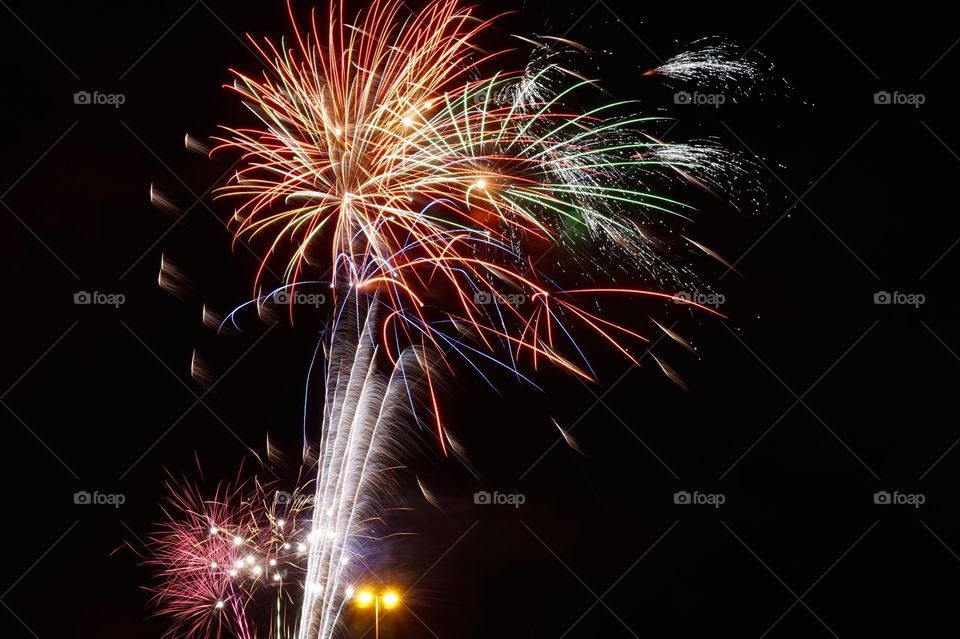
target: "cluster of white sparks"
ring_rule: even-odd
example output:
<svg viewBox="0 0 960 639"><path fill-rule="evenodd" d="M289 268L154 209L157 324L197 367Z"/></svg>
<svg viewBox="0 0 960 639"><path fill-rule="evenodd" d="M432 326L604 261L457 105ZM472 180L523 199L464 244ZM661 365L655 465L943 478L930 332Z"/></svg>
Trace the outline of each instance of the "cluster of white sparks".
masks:
<svg viewBox="0 0 960 639"><path fill-rule="evenodd" d="M696 42L688 49L670 58L648 73L654 74L694 83L710 83L721 82L737 87L755 79L763 73L757 59L745 56L738 46L727 42L708 42L699 46Z"/></svg>

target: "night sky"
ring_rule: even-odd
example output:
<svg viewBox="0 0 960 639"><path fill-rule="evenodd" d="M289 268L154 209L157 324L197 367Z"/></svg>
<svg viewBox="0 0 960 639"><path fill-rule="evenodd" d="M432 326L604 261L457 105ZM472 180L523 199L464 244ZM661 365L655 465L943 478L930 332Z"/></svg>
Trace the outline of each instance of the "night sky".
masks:
<svg viewBox="0 0 960 639"><path fill-rule="evenodd" d="M955 112L960 33L947 7L929 1L888 8L883 3L645 3L609 0L568 4L539 1L479 3L484 17L512 10L488 36L490 49L516 45L509 33L554 35L572 39L598 52L586 71L617 98L638 98L641 111L677 117L669 140L715 138L755 159L763 202L737 209L705 197L688 233L737 265L735 273L713 260L694 262L704 281L725 296L725 321L661 302L612 309L647 326L651 316L694 342L698 357L664 339L653 350L688 382L689 393L668 380L650 357L639 368L603 349L593 358L600 382L590 386L548 371L538 377L542 392L498 376L498 395L464 369L446 383L445 419L469 451L478 479L421 435L388 521L402 535L383 548L382 578L413 588L384 631L384 637L537 638L688 636L955 636L960 633L960 520L956 517L960 427L955 411L960 359L956 274L960 259L956 190L960 148ZM207 159L184 148L184 134L206 140L220 123L251 122L228 90L229 68L258 71L243 33L279 37L289 30L283 1L35 2L1 0L0 9L3 120L0 231L5 341L0 376L6 515L0 618L4 637L159 637L169 624L152 616L143 588L151 577L130 549L161 519L162 483L169 471L214 484L265 451L266 435L296 458L302 429L306 372L319 334L316 317L271 327L249 316L242 332L218 336L201 323L202 303L222 313L248 299L261 245L231 247L230 204L210 195L231 169L231 158ZM640 75L704 36L719 36L765 56L776 71L751 97L714 107L674 104L680 86ZM157 286L161 253L187 277L180 298ZM475 505L478 490L525 495L522 507ZM123 494L123 506L74 504L77 491ZM677 491L724 496L721 507L674 503ZM186 212L172 217L149 203L151 183ZM121 306L74 304L79 292L123 295ZM123 95L123 105L74 103L80 91ZM198 384L189 374L193 349L202 356L214 385ZM922 295L923 305L874 303L880 292ZM922 505L874 503L879 492L922 497ZM876 93L923 97L923 105L877 103ZM570 428L584 455L561 443L551 418ZM443 511L421 498L414 476L430 487ZM314 405L307 426L320 422Z"/></svg>

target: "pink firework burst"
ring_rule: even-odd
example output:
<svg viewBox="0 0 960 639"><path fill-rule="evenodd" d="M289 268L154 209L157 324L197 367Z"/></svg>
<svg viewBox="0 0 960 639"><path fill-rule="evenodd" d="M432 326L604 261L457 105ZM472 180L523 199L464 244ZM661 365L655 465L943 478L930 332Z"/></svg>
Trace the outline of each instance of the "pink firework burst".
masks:
<svg viewBox="0 0 960 639"><path fill-rule="evenodd" d="M201 637L233 636L243 639L264 636L254 629L268 627L270 637L290 636L302 592L306 559L313 536L309 529L313 498L298 491L288 493L254 479L245 481L237 479L217 485L211 496L204 496L199 487L187 481L166 481L169 494L163 507L165 520L138 551L146 564L155 570L156 583L149 588L158 613L174 621L168 636ZM292 611L288 625L286 612L288 607Z"/></svg>

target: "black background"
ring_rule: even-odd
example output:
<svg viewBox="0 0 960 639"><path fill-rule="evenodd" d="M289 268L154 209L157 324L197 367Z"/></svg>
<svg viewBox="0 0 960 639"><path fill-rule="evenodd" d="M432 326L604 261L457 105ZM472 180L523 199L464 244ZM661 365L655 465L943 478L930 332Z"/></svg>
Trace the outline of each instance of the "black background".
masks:
<svg viewBox="0 0 960 639"><path fill-rule="evenodd" d="M503 46L507 32L565 35L601 52L591 72L617 97L643 97L642 108L680 117L671 139L714 135L732 147L760 155L766 205L739 213L719 205L702 211L694 235L737 264L738 275L713 262L700 265L704 279L726 295L725 322L657 304L629 311L670 323L698 346L699 360L666 340L654 351L686 377L689 394L667 380L648 357L639 369L605 351L595 357L601 381L590 387L546 373L542 394L503 378L499 398L465 374L450 383L446 419L468 447L482 482L426 444L401 479L411 511L395 518L397 528L419 533L392 544L384 578L414 587L388 629L397 637L861 636L875 635L957 636L960 575L955 398L960 345L954 277L960 255L955 190L960 146L955 123L958 31L947 6L924 1L898 6L870 3L640 3L613 0L569 8L556 2L483 3L483 15L514 9L490 44ZM45 3L4 0L0 9L3 121L0 232L4 280L3 429L6 542L0 613L5 637L159 637L167 623L150 618L143 587L149 576L123 544L145 534L158 518L164 472L193 473L198 455L207 478L228 477L249 448L263 452L266 432L297 450L306 372L317 335L309 324L271 329L250 317L242 334L216 338L200 322L201 302L222 310L248 299L256 258L242 246L230 250L229 206L206 193L230 167L184 150L184 133L205 139L217 124L246 118L225 89L229 68L258 69L241 34L279 36L288 30L282 2ZM793 89L716 109L675 106L670 88L639 80L640 73L706 35L719 35L763 52ZM161 252L191 277L194 293L180 300L156 286ZM524 493L522 508L473 505L473 492L482 489ZM195 346L220 380L207 395L189 376ZM120 309L72 304L79 290L124 293ZM73 504L78 490L124 493L120 509ZM189 211L178 220L149 205L151 182ZM874 305L880 290L925 294L922 307ZM724 494L721 508L674 504L679 490ZM122 107L75 105L74 92L124 93ZM924 94L922 107L873 104L875 91ZM873 503L880 490L924 494L920 508ZM550 416L570 427L587 456L559 444ZM444 513L417 498L415 472L435 492Z"/></svg>

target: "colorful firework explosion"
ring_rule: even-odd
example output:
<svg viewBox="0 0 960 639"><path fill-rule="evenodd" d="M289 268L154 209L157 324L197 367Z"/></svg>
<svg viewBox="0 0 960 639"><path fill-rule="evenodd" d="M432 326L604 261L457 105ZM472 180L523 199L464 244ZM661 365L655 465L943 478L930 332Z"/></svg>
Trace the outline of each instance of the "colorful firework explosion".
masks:
<svg viewBox="0 0 960 639"><path fill-rule="evenodd" d="M741 160L716 145L664 143L645 130L663 118L632 115L634 102L605 100L593 81L568 68L567 56L585 54L583 47L559 38L517 39L522 47L534 50L530 62L515 72L503 67L516 50L485 53L477 45L491 24L454 0L434 0L412 15L399 0L376 0L353 22L344 17L344 6L334 1L322 25L314 12L305 31L290 11L295 35L290 43L253 42L266 64L263 74L236 73L235 91L258 121L253 127L226 127L213 152L238 151L243 164L219 195L239 201L234 216L238 240L267 237L268 249L254 284L256 307L294 299L300 289L320 286L333 293L330 326L323 344L326 387L315 496L284 521L313 536L304 561L279 552L295 538L267 510L246 499L230 509L222 505L233 492L206 503L191 488L175 494L169 524L152 542L165 585L156 592L157 603L190 635L209 636L225 610L233 633L254 637L247 606L277 572L267 567L272 560L296 569L298 587L286 595L299 609L296 622L271 621L269 635L325 639L335 634L361 568L350 562L389 490L389 468L404 440L401 425L427 414L441 449L457 454L459 446L443 426L437 380L455 370L454 355L483 375L482 362L492 362L523 378L546 362L588 380L595 376L577 335L593 334L633 362L648 337L605 316L600 304L610 297L673 301L719 316L718 311L667 291L664 285L690 276L657 232L667 218L687 219L693 208L656 190L656 175L669 174L709 190L723 190L729 177L748 170ZM725 83L754 72L753 65L725 60L726 49L709 49L676 58L644 75L691 79L718 72ZM271 260L288 253L283 279L262 291ZM712 254L706 247L685 238L687 247ZM553 251L567 258L545 260Z"/></svg>

